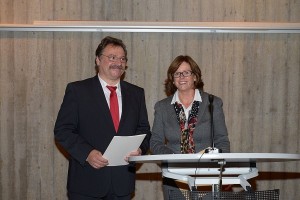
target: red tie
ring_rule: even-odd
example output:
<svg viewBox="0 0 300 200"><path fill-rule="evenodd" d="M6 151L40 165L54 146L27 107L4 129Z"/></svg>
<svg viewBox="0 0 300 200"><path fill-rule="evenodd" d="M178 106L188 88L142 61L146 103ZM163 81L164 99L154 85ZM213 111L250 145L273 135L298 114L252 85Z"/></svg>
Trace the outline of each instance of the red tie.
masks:
<svg viewBox="0 0 300 200"><path fill-rule="evenodd" d="M116 132L118 131L119 121L119 111L118 100L116 92L117 87L115 86L106 86L110 91L111 92L110 95L110 110L114 125Z"/></svg>

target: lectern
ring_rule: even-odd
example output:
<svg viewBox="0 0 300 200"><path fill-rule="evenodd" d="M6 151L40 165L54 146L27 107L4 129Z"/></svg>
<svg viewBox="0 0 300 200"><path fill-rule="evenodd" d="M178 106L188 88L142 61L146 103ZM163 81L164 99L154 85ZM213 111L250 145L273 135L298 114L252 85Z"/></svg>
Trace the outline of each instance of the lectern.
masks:
<svg viewBox="0 0 300 200"><path fill-rule="evenodd" d="M212 192L218 192L222 185L239 184L243 187L245 191L252 191L251 186L248 181L250 179L258 176L258 169L255 165L259 162L278 162L295 161L300 160L300 154L272 153L205 153L201 154L169 154L157 155L135 156L129 158L129 162L150 163L158 163L162 164L162 176L186 182L188 184L191 191L199 185L212 185Z"/></svg>

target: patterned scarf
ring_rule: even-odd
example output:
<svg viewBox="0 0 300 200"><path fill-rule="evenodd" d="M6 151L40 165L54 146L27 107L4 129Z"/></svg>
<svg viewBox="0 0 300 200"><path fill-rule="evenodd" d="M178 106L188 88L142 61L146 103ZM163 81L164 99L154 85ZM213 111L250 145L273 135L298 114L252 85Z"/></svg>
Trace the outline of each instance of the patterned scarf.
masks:
<svg viewBox="0 0 300 200"><path fill-rule="evenodd" d="M182 154L195 153L195 146L193 138L193 135L197 119L199 107L200 104L199 101L194 101L192 107L191 112L189 116L188 122L188 126L186 128L185 126L186 122L186 118L183 107L182 105L176 102L175 102L174 106L178 122L180 126L181 132L181 146L180 144L181 152Z"/></svg>

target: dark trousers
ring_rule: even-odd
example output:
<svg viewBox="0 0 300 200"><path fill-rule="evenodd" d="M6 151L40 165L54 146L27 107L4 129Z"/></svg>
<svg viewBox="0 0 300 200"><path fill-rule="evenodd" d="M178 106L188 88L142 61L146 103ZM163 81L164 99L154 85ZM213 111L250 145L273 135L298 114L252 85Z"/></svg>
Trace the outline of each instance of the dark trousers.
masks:
<svg viewBox="0 0 300 200"><path fill-rule="evenodd" d="M69 200L131 200L131 194L124 196L118 196L111 191L105 196L103 197L93 197L80 194L68 192L68 196Z"/></svg>

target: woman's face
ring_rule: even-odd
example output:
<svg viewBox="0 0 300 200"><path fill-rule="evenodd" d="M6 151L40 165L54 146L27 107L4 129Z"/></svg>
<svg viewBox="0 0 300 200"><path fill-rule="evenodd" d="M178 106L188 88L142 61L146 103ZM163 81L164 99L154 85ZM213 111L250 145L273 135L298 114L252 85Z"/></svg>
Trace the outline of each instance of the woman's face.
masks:
<svg viewBox="0 0 300 200"><path fill-rule="evenodd" d="M189 64L185 62L183 62L179 67L176 72L175 72L173 76L174 76L174 83L180 93L182 91L194 90L194 82L196 79L195 75L192 73L191 68Z"/></svg>

